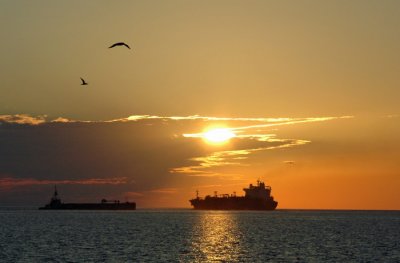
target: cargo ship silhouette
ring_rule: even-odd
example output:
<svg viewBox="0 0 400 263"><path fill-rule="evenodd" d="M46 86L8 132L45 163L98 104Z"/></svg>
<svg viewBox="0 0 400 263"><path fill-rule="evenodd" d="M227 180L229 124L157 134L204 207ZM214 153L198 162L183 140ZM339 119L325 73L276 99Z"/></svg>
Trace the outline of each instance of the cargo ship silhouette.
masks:
<svg viewBox="0 0 400 263"><path fill-rule="evenodd" d="M45 205L44 207L40 207L39 210L136 210L136 202L128 202L122 203L118 200L111 200L102 199L100 203L62 203L60 198L59 198L57 189L55 186L55 190L49 204Z"/></svg>
<svg viewBox="0 0 400 263"><path fill-rule="evenodd" d="M244 188L245 196L236 196L236 194L231 195L227 194L219 195L218 196L216 191L214 196L209 195L204 198L198 197L198 190L196 198L189 200L194 209L203 210L274 210L278 204L271 195L271 187L265 185L263 181L258 180L256 186L251 185L250 183L249 188Z"/></svg>

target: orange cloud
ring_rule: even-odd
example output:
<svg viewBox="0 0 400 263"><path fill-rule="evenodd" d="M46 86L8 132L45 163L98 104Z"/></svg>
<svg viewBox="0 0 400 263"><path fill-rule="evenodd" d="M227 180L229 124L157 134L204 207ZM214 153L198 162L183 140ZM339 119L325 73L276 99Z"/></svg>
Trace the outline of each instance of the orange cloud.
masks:
<svg viewBox="0 0 400 263"><path fill-rule="evenodd" d="M0 115L0 122L10 123L23 124L38 125L46 122L45 118L46 116L44 115L36 117L33 117L29 115L25 114L18 114L14 115Z"/></svg>
<svg viewBox="0 0 400 263"><path fill-rule="evenodd" d="M169 194L173 194L177 192L177 188L162 188L158 189L155 189L148 192L154 193Z"/></svg>
<svg viewBox="0 0 400 263"><path fill-rule="evenodd" d="M64 184L68 184L91 185L95 185L110 184L112 185L127 184L129 180L125 177L109 178L105 179L101 178L94 178L79 180L42 180L30 178L21 178L5 177L0 179L0 187L16 187L21 186L42 185L55 184L59 185Z"/></svg>
<svg viewBox="0 0 400 263"><path fill-rule="evenodd" d="M47 115L41 115L34 117L27 114L17 114L13 115L0 115L0 122L24 124L28 124L35 125L54 122L61 122L65 123L70 122L93 123L123 122L147 120L152 120L156 119L163 120L173 120L177 121L182 120L192 120L215 121L226 121L249 122L261 122L265 124L242 127L230 128L233 130L261 127L267 127L285 125L308 122L324 121L345 118L353 118L353 116L329 117L292 118L248 118L244 117L239 118L231 117L218 117L194 115L184 116L168 116L146 115L132 115L128 117L109 120L99 121L78 120L74 120L62 117L59 117L53 120L49 121L46 120Z"/></svg>
<svg viewBox="0 0 400 263"><path fill-rule="evenodd" d="M59 117L55 119L50 122L66 123L71 122L76 122L76 121L61 117Z"/></svg>
<svg viewBox="0 0 400 263"><path fill-rule="evenodd" d="M178 173L187 174L191 176L220 176L220 174L208 171L210 168L229 165L244 166L242 161L248 158L248 154L249 155L255 152L269 150L279 149L286 148L303 145L311 142L304 140L272 139L267 142L278 142L278 145L270 146L261 146L257 148L223 151L217 151L210 154L204 157L196 157L189 160L199 163L198 164L190 166L174 168L170 170L173 173Z"/></svg>

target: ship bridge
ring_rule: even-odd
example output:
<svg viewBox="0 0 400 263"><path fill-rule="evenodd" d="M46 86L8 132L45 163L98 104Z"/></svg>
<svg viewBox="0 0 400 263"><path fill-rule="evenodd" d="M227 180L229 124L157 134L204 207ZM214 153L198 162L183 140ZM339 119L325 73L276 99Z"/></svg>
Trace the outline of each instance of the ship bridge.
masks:
<svg viewBox="0 0 400 263"><path fill-rule="evenodd" d="M265 183L259 180L257 181L257 185L255 186L251 184L250 183L249 188L245 188L243 189L245 192L245 197L252 198L258 198L265 199L270 197L271 189L271 187L269 186L265 186Z"/></svg>

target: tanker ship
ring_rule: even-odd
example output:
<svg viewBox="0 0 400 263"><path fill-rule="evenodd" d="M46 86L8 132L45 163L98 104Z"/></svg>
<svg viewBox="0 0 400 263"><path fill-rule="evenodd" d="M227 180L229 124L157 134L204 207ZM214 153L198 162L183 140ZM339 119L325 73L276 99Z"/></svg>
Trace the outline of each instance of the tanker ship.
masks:
<svg viewBox="0 0 400 263"><path fill-rule="evenodd" d="M100 203L62 203L59 197L58 192L55 186L55 190L49 204L45 205L44 207L40 207L39 210L136 210L136 202L125 202L123 203L118 200L110 200L102 199Z"/></svg>
<svg viewBox="0 0 400 263"><path fill-rule="evenodd" d="M189 200L194 209L203 210L274 210L278 204L271 195L271 187L265 185L263 181L258 180L256 186L250 184L248 188L244 188L245 196L236 196L236 194L231 195L227 194L217 195L217 191L213 196L208 195L204 198L199 197L197 192L196 198Z"/></svg>

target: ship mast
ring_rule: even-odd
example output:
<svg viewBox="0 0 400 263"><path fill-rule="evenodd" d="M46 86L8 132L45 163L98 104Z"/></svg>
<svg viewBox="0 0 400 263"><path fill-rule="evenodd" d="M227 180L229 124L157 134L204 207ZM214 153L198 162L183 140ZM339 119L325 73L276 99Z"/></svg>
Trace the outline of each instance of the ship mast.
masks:
<svg viewBox="0 0 400 263"><path fill-rule="evenodd" d="M55 186L54 196L52 197L57 198L58 198L58 193L56 185Z"/></svg>
<svg viewBox="0 0 400 263"><path fill-rule="evenodd" d="M51 200L53 201L57 201L60 200L58 194L57 188L55 184L55 188L53 196Z"/></svg>

